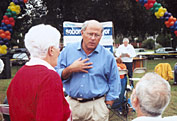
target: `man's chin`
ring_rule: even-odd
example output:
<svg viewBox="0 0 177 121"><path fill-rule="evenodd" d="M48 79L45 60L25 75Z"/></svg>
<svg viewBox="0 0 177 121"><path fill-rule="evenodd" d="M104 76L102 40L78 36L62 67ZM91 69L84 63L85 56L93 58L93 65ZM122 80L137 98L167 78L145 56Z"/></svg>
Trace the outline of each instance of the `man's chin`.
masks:
<svg viewBox="0 0 177 121"><path fill-rule="evenodd" d="M88 46L88 48L92 50L96 48L95 46Z"/></svg>

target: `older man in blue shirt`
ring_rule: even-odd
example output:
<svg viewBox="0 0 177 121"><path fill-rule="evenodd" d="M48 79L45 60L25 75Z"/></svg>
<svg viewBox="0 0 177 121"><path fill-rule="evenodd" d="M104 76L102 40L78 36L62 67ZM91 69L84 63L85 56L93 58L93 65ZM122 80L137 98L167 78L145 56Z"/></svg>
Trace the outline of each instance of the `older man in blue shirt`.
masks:
<svg viewBox="0 0 177 121"><path fill-rule="evenodd" d="M82 38L83 38L81 42L67 45L65 49L61 52L56 69L63 81L64 87L68 95L67 99L71 107L72 113L73 121L108 121L109 115L109 110L106 105L112 105L115 99L117 99L120 93L121 89L120 79L115 59L112 53L111 53L102 46L98 44L102 36L103 27L98 21L94 20L89 20L84 23L81 30Z"/></svg>

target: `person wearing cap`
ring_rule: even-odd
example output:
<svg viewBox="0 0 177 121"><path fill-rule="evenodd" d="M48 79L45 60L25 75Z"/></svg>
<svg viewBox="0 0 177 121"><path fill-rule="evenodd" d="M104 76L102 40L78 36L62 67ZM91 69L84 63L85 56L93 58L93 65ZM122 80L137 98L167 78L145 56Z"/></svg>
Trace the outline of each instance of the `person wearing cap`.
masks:
<svg viewBox="0 0 177 121"><path fill-rule="evenodd" d="M129 40L128 38L124 38L123 40L123 44L120 45L117 50L115 55L117 56L115 57L121 58L123 62L126 66L128 70L128 75L129 79L130 83L130 86L134 87L132 79L131 81L130 78L134 77L133 76L133 72L132 68L133 64L133 59L136 55L136 53L134 48L130 43L129 45Z"/></svg>
<svg viewBox="0 0 177 121"><path fill-rule="evenodd" d="M60 75L63 80L64 87L68 95L67 100L71 106L72 114L73 121L108 121L109 115L109 110L106 106L110 107L113 103L119 96L121 89L120 77L118 71L115 59L112 53L107 50L102 46L99 43L102 36L103 29L102 24L95 20L89 20L85 22L84 21L81 31L82 38L81 42L73 43L66 46L59 56L58 65L56 68L57 71Z"/></svg>
<svg viewBox="0 0 177 121"><path fill-rule="evenodd" d="M10 121L70 121L71 117L71 112L68 104L64 96L62 82L60 77L54 68L57 64L57 60L60 52L59 49L60 34L57 29L49 25L40 24L35 26L31 28L25 36L25 45L28 50L30 54L31 59L17 72L15 76L12 80L8 88L7 93L7 97L9 105L10 117Z"/></svg>
<svg viewBox="0 0 177 121"><path fill-rule="evenodd" d="M162 115L164 111L168 105L170 101L171 93L171 88L169 83L163 78L159 75L153 72L149 72L144 75L136 85L136 86L131 96L131 101L132 105L135 109L138 117L131 121L177 121L177 116L170 116L162 118Z"/></svg>

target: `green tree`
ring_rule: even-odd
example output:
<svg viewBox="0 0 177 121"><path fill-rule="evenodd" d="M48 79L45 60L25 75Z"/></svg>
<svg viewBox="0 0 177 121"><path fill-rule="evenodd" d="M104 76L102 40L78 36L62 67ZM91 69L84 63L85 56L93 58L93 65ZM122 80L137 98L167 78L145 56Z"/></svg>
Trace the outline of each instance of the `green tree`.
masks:
<svg viewBox="0 0 177 121"><path fill-rule="evenodd" d="M161 34L157 37L156 42L163 46L164 47L166 47L171 46L172 48L172 39L171 41L172 36L170 32L170 34L166 33L165 34Z"/></svg>
<svg viewBox="0 0 177 121"><path fill-rule="evenodd" d="M142 43L142 47L146 48L147 49L154 49L155 41L152 39L146 39L148 40L144 40Z"/></svg>

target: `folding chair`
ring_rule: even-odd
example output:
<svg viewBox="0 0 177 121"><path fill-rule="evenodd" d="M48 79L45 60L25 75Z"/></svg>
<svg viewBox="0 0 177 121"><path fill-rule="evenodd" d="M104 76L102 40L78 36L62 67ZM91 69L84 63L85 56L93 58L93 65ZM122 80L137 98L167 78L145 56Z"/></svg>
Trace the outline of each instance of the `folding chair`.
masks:
<svg viewBox="0 0 177 121"><path fill-rule="evenodd" d="M4 120L2 121L10 121L9 112L9 105L7 104L0 104L0 113L4 115L3 116Z"/></svg>
<svg viewBox="0 0 177 121"><path fill-rule="evenodd" d="M109 120L112 121L117 121L119 119L123 120L121 121L126 121L128 120L127 115L128 117L128 103L127 96L125 96L126 89L127 83L127 78L126 76L122 79L121 80L122 89L121 92L119 96L119 99L115 100L110 110L111 113L110 114ZM126 69L124 70L119 70L119 74L121 75L129 73L128 72L128 70Z"/></svg>
<svg viewBox="0 0 177 121"><path fill-rule="evenodd" d="M147 68L145 67L138 67L139 68L135 68L133 71L134 74L141 74L146 72L147 70ZM138 81L142 78L131 78L128 80Z"/></svg>

